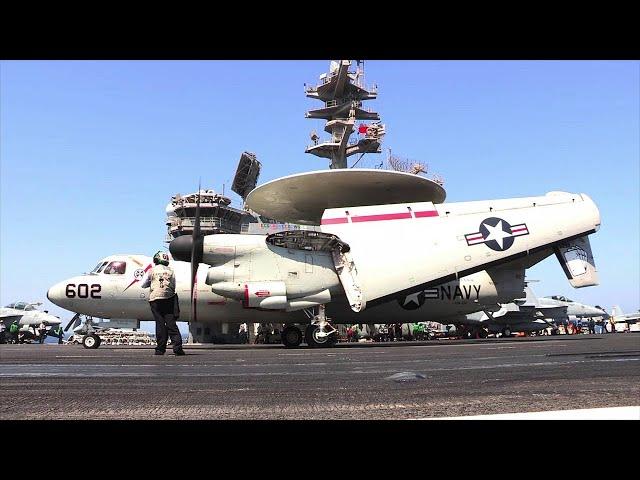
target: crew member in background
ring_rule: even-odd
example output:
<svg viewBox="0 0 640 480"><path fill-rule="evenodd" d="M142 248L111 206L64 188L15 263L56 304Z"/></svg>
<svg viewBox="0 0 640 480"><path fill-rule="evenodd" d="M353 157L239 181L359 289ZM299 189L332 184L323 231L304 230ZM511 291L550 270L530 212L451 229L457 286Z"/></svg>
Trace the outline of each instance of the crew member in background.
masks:
<svg viewBox="0 0 640 480"><path fill-rule="evenodd" d="M174 270L169 265L169 257L167 253L159 251L153 257L154 266L150 272L150 289L149 302L156 324L156 344L155 355L163 355L166 350L168 337L170 335L173 349L175 355L185 355L182 345L182 338L175 321L179 318L179 307Z"/></svg>
<svg viewBox="0 0 640 480"><path fill-rule="evenodd" d="M14 320L14 321L10 326L9 331L13 340L13 343L18 344L19 342L19 332L20 328L18 320Z"/></svg>
<svg viewBox="0 0 640 480"><path fill-rule="evenodd" d="M57 325L57 327L53 330L54 334L54 335L58 337L58 344L63 344L63 331L61 325Z"/></svg>
<svg viewBox="0 0 640 480"><path fill-rule="evenodd" d="M241 344L245 344L248 343L248 334L247 327L246 323L241 323L239 329L239 340Z"/></svg>
<svg viewBox="0 0 640 480"><path fill-rule="evenodd" d="M38 339L40 344L44 343L45 337L46 339L47 330L46 325L42 322L41 322L38 328Z"/></svg>

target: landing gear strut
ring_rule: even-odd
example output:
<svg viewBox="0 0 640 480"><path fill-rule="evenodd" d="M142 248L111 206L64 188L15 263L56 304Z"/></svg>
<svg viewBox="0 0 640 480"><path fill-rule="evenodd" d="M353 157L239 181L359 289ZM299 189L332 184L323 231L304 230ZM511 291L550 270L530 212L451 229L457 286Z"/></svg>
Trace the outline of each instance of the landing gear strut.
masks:
<svg viewBox="0 0 640 480"><path fill-rule="evenodd" d="M338 332L330 323L325 314L325 305L318 305L318 313L314 315L310 309L303 310L311 322L305 329L304 336L304 340L309 347L329 347L335 345L338 339ZM287 325L281 333L281 337L283 345L288 348L294 348L299 346L303 340L303 334L301 329L296 325Z"/></svg>
<svg viewBox="0 0 640 480"><path fill-rule="evenodd" d="M306 329L305 336L305 340L307 344L311 347L329 347L334 345L337 341L337 331L334 329L332 333L327 333L322 331L320 325L309 325Z"/></svg>
<svg viewBox="0 0 640 480"><path fill-rule="evenodd" d="M311 347L327 347L335 345L337 341L338 332L329 322L325 313L325 305L318 305L318 314L313 317L310 325L306 328L305 335L305 342Z"/></svg>

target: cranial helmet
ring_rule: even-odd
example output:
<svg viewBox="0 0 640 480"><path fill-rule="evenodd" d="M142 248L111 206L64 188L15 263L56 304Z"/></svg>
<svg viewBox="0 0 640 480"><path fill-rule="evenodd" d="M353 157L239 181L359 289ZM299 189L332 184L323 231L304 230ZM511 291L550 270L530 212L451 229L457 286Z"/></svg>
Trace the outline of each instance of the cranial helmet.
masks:
<svg viewBox="0 0 640 480"><path fill-rule="evenodd" d="M169 258L168 254L162 251L159 251L154 255L153 260L154 264L161 264L167 266L169 265Z"/></svg>

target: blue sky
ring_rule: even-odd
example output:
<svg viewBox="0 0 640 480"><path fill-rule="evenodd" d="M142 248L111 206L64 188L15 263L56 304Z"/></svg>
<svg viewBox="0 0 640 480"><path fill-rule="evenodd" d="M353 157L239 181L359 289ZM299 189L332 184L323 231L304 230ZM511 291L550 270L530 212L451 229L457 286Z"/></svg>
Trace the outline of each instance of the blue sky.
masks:
<svg viewBox="0 0 640 480"><path fill-rule="evenodd" d="M241 151L254 151L263 165L260 183L292 173L326 168L328 161L304 153L312 129L323 134L323 121L304 119L305 111L320 105L303 94L303 83L316 84L319 74L328 71L328 61L308 61L2 61L0 65L0 304L18 300L43 301L44 307L66 319L72 315L46 301L46 290L58 281L91 269L101 257L115 253L152 254L163 246L165 207L173 194L194 192L200 177L203 187L226 191L239 207L239 198L229 189ZM527 272L538 295L562 294L582 302L633 311L640 307L640 123L640 63L631 61L367 61L366 82L378 84L379 98L367 103L378 111L388 130L382 146L399 155L429 163L430 171L444 177L448 202L539 195L555 190L589 194L600 208L603 228L591 238L601 285L577 290L570 287L557 261L551 257ZM357 166L372 167L387 156L367 155Z"/></svg>

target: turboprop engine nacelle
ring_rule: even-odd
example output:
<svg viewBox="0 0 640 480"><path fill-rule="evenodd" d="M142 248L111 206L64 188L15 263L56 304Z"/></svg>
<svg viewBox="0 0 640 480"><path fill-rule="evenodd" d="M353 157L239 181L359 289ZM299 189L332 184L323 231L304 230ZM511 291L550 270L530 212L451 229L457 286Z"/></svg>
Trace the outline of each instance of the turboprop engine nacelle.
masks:
<svg viewBox="0 0 640 480"><path fill-rule="evenodd" d="M212 284L212 291L217 294L225 297L234 299L242 302L245 308L255 308L273 310L293 311L325 304L331 301L331 293L326 289L319 292L295 298L289 298L287 295L286 284L282 281L266 281L264 282L253 282L241 283L221 282Z"/></svg>
<svg viewBox="0 0 640 480"><path fill-rule="evenodd" d="M289 235L285 241L278 233L271 236L222 234L208 236L204 238L202 258L204 262L213 266L207 272L206 282L216 294L243 302L245 308L292 311L316 306L330 302L332 297L343 292L335 272L331 251L336 243L334 236L315 232L305 232L293 239Z"/></svg>

